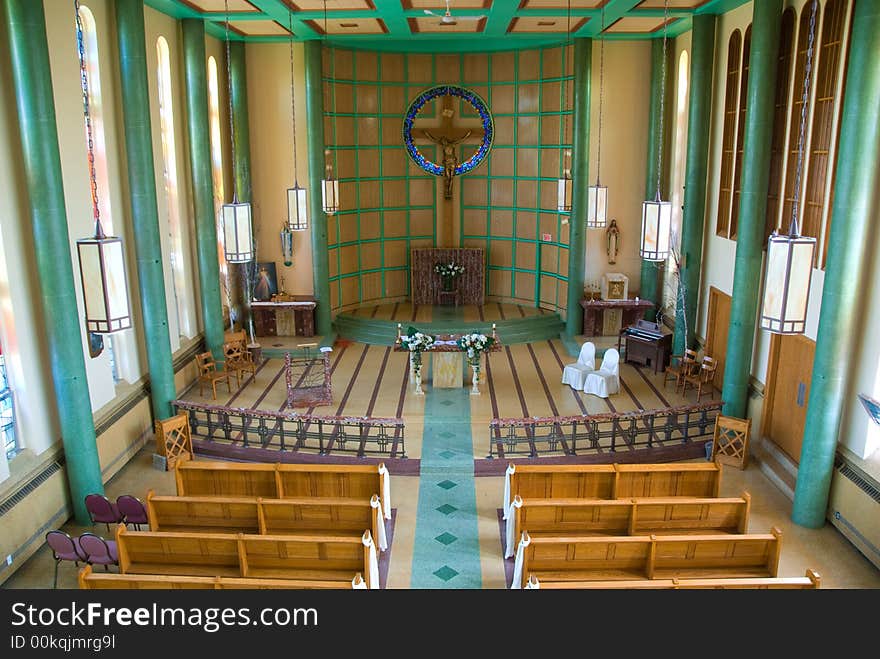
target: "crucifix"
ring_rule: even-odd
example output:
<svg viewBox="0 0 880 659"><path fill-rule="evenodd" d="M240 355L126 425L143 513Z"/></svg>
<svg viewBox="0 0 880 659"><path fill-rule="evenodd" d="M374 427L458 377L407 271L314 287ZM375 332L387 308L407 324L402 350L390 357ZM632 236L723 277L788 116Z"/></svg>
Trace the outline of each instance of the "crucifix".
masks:
<svg viewBox="0 0 880 659"><path fill-rule="evenodd" d="M483 141L484 133L479 117L455 120L455 109L456 97L449 93L437 98L440 111L432 118L416 117L412 133L415 144L437 143L441 149L441 160L437 165L442 165L445 182L444 199L452 199L453 180L459 163L456 146L460 144L473 145L475 151Z"/></svg>

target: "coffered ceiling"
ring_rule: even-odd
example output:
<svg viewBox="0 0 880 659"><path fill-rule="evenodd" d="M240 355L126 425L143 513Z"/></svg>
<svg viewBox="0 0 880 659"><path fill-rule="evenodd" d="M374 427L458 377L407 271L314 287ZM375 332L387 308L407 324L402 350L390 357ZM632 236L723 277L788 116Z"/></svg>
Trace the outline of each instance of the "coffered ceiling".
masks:
<svg viewBox="0 0 880 659"><path fill-rule="evenodd" d="M704 13L722 14L744 3L748 0L668 0L668 21L664 21L664 0L569 0L539 0L449 0L449 16L445 0L286 0L228 0L230 39L256 42L287 41L290 37L290 26L297 41L324 39L334 44L374 49L424 51L482 51L531 47L559 42L571 36L616 39L643 39L662 38L665 29L667 36L674 37L690 29L692 15ZM145 0L146 5L177 18L200 18L205 20L207 32L219 38L226 37L225 0Z"/></svg>

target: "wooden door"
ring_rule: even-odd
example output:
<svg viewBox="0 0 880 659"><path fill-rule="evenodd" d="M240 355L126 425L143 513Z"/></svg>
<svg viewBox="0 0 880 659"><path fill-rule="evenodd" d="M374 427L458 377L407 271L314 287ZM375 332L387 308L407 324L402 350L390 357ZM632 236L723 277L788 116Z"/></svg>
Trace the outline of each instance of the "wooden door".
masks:
<svg viewBox="0 0 880 659"><path fill-rule="evenodd" d="M815 342L801 335L772 335L764 412L763 435L768 438L792 459L795 463L799 462L809 396L815 349Z"/></svg>
<svg viewBox="0 0 880 659"><path fill-rule="evenodd" d="M716 386L720 387L724 379L724 370L726 362L726 354L732 297L713 287L710 287L709 308L705 354L715 358L718 363L715 380Z"/></svg>

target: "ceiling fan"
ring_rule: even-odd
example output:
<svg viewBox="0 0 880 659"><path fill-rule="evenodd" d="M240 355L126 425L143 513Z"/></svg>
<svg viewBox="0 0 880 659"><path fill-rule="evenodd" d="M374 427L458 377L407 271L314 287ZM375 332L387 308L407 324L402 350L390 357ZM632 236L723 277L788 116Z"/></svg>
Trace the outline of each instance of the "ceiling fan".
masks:
<svg viewBox="0 0 880 659"><path fill-rule="evenodd" d="M451 14L450 7L450 0L445 0L446 10L444 14L439 14L427 9L423 10L425 14L439 18L441 25L453 25L460 21L480 20L486 17L483 15L461 16L460 15L454 16Z"/></svg>

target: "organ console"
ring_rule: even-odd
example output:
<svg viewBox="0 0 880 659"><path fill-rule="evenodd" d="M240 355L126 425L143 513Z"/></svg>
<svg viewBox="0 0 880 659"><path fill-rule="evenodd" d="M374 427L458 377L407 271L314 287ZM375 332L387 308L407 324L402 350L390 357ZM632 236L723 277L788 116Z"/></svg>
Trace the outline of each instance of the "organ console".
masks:
<svg viewBox="0 0 880 659"><path fill-rule="evenodd" d="M621 344L625 336L625 344L624 361L628 363L635 363L645 366L653 366L655 373L663 371L668 364L671 351L672 334L664 329L657 323L639 319L635 325L630 325L621 329L618 338L618 352L621 348Z"/></svg>

